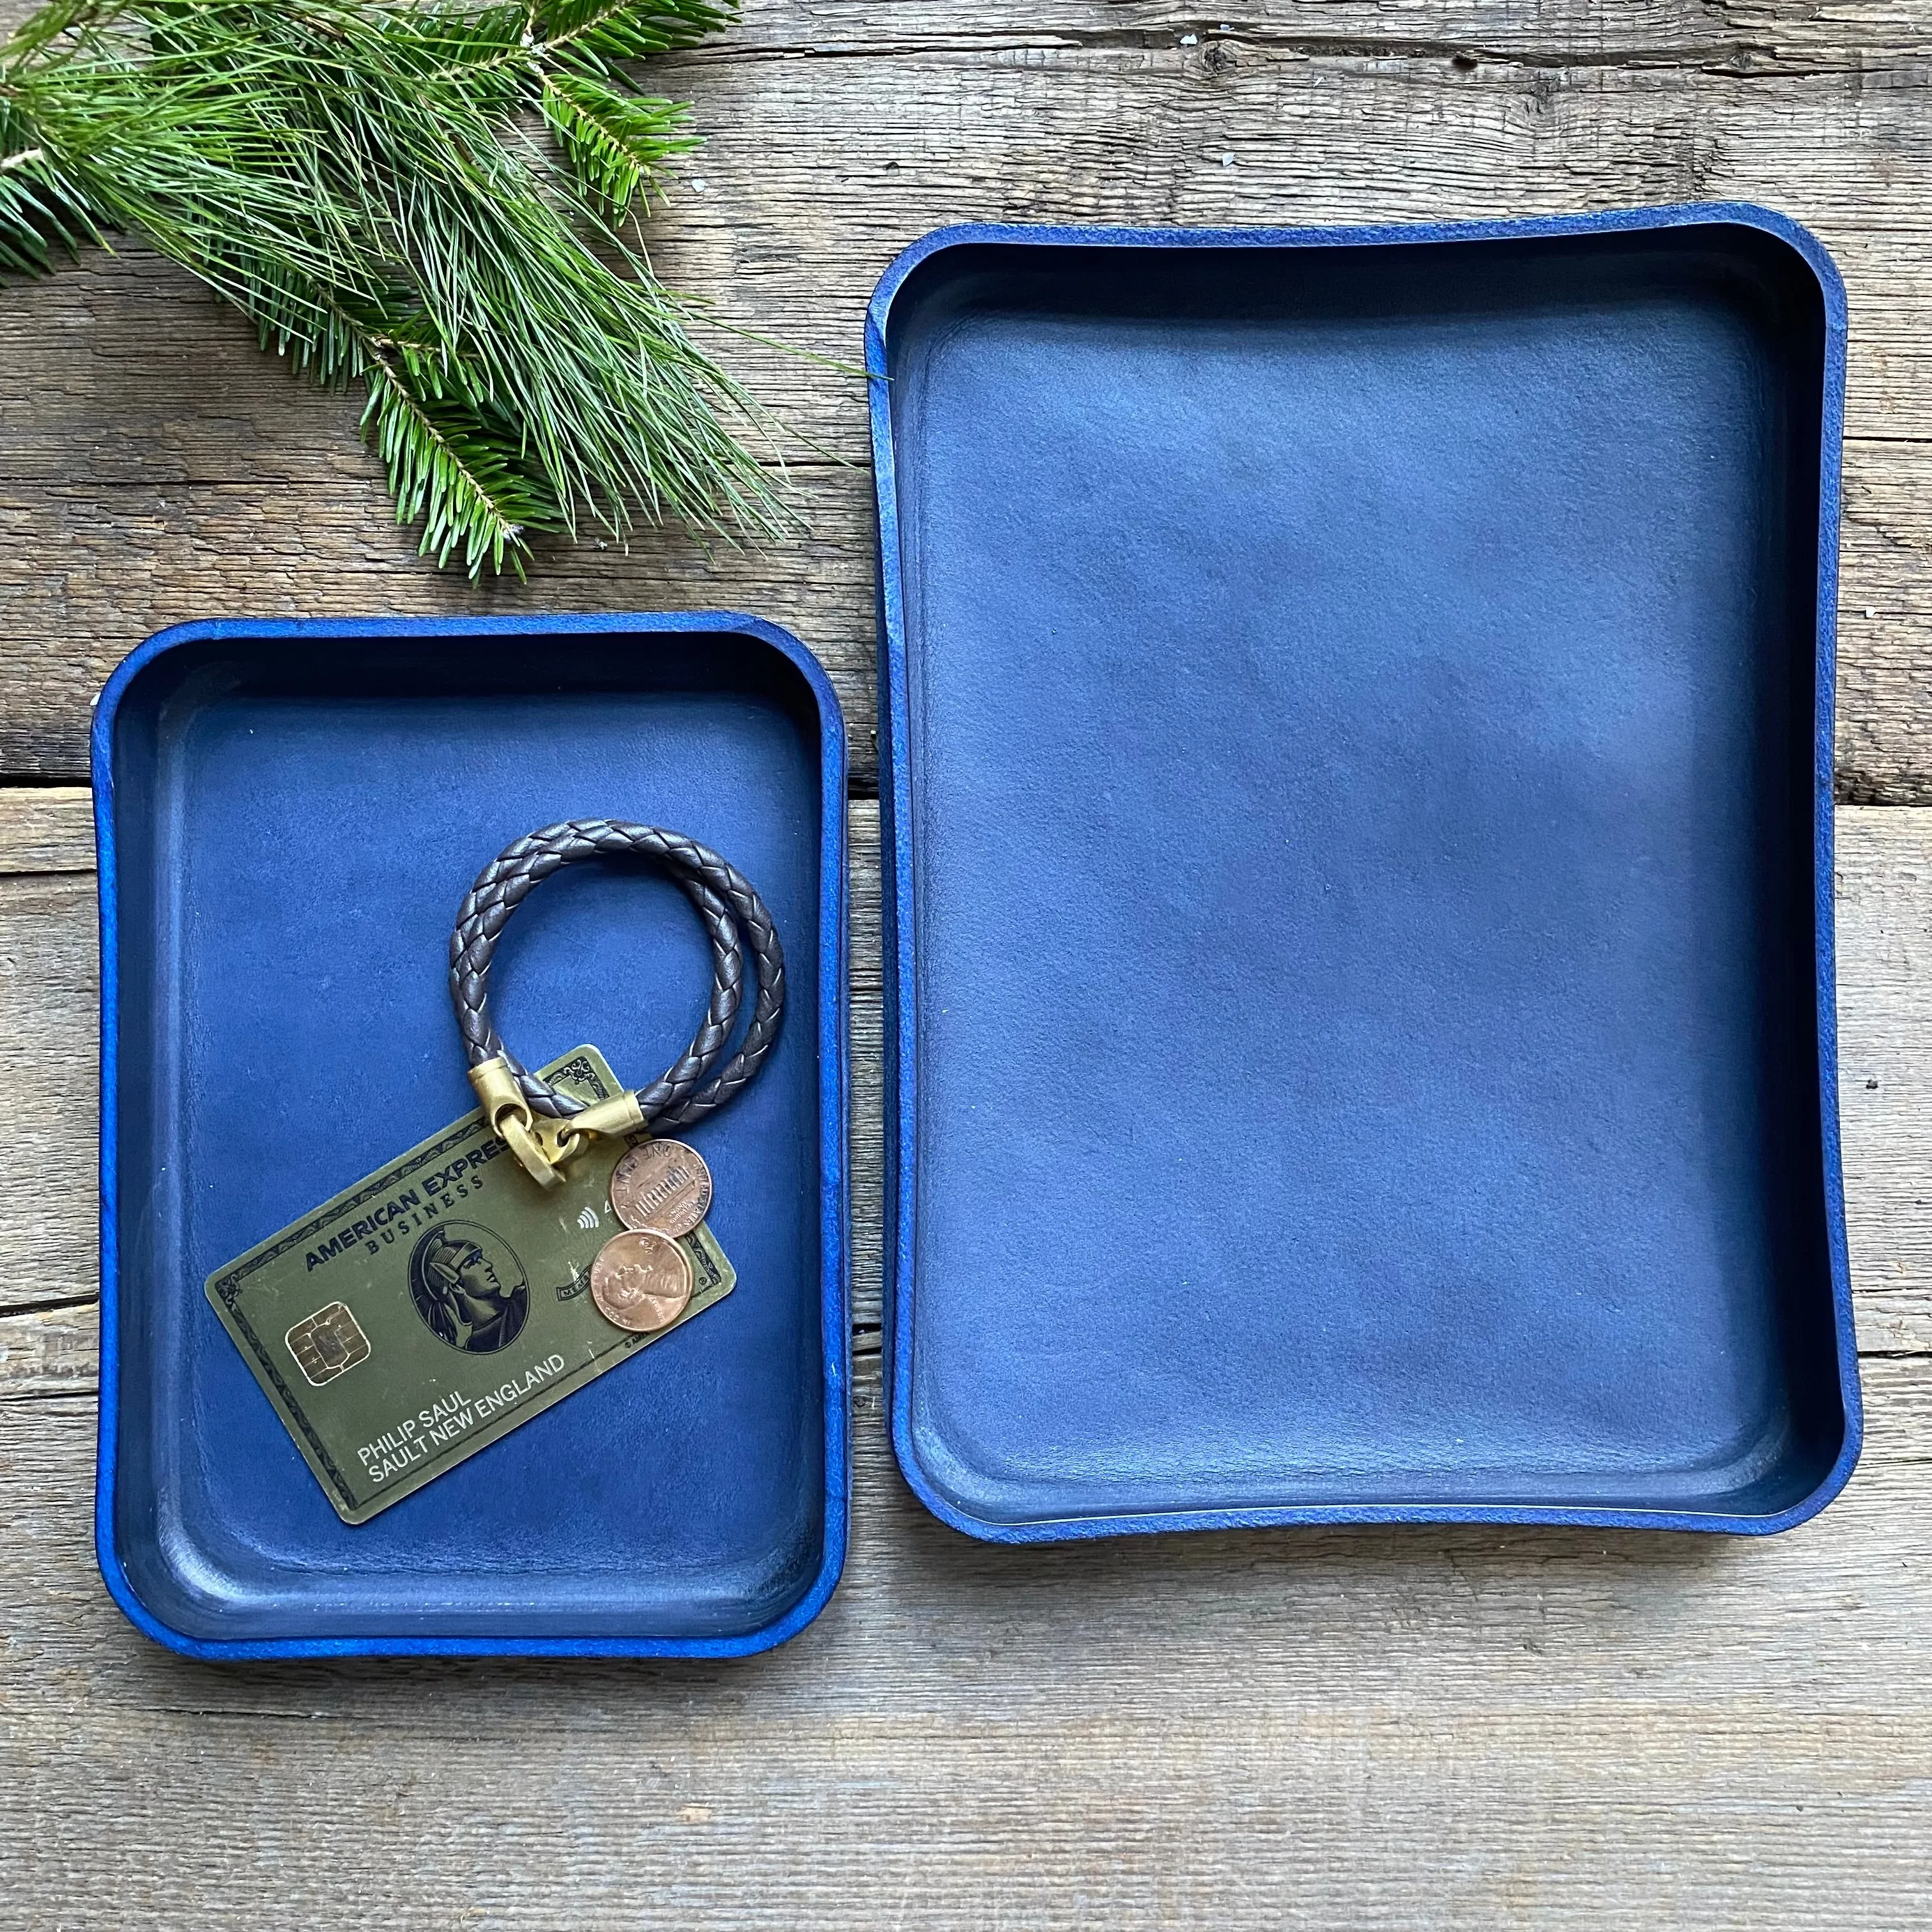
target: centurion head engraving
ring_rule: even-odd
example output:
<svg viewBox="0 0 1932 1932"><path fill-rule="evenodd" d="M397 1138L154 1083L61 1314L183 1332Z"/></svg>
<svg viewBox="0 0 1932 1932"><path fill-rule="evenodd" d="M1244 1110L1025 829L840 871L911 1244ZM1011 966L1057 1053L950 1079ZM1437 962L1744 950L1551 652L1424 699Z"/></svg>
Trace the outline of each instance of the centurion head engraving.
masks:
<svg viewBox="0 0 1932 1932"><path fill-rule="evenodd" d="M495 1353L516 1340L530 1312L527 1278L519 1259L501 1237L476 1223L449 1220L430 1230L416 1243L410 1261L410 1287L418 1313L437 1337L453 1348L476 1354Z"/></svg>

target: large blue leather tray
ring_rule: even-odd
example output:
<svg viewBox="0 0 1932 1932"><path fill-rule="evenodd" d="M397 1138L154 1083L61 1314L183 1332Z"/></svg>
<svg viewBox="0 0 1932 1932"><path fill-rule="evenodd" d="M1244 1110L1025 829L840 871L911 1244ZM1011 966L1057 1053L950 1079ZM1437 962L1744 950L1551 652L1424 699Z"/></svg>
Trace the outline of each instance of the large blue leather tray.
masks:
<svg viewBox="0 0 1932 1932"><path fill-rule="evenodd" d="M849 1495L845 1154L844 738L836 698L811 655L785 633L748 616L709 614L372 622L207 622L162 634L119 668L99 704L94 744L104 928L104 1333L98 1548L109 1588L140 1628L184 1652L219 1658L404 1653L724 1656L764 1648L795 1633L824 1606L842 1568ZM512 838L555 820L598 815L668 824L724 853L766 897L786 946L790 997L781 1043L754 1087L695 1132L718 1180L712 1222L740 1276L727 1301L358 1528L339 1521L202 1294L209 1271L474 1106L446 988L448 929L475 873ZM676 1056L702 1010L711 967L703 932L672 882L636 867L575 866L555 878L506 936L494 1000L505 1036L532 1065L592 1041L626 1079L649 1080Z"/></svg>
<svg viewBox="0 0 1932 1932"><path fill-rule="evenodd" d="M1834 1064L1830 760L1844 308L1839 276L1810 236L1766 210L1712 205L1525 222L1322 232L957 228L914 246L880 285L868 339L883 554L882 740L888 861L892 1434L908 1481L946 1522L1006 1541L1226 1526L1463 1520L1774 1532L1820 1509L1850 1476L1861 1431L1841 1201Z"/></svg>

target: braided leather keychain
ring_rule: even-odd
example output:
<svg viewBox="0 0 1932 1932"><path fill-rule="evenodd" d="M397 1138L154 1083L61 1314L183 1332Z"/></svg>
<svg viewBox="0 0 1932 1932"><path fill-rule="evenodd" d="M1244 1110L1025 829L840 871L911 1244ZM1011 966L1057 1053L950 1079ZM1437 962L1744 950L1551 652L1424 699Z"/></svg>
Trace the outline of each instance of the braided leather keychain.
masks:
<svg viewBox="0 0 1932 1932"><path fill-rule="evenodd" d="M546 1189L561 1185L561 1168L595 1138L692 1123L720 1108L750 1084L778 1040L785 993L783 948L768 910L750 883L720 856L677 832L640 824L590 818L550 825L514 842L483 871L460 905L451 941L449 980L452 1002L485 1119L533 1179ZM706 1018L686 1052L651 1086L587 1105L529 1071L506 1048L488 1014L487 984L497 943L509 917L537 884L565 866L586 860L644 858L668 872L694 906L712 946L713 980ZM676 1242L702 1222L712 1200L711 1178L701 1156L677 1141L650 1140L627 1152L611 1176L611 1206L628 1232L607 1243L592 1270L591 1291L604 1314L622 1326L646 1333L675 1319L691 1297L691 1265ZM737 1052L717 1072L742 1005L746 950L750 952L757 987L752 1018Z"/></svg>

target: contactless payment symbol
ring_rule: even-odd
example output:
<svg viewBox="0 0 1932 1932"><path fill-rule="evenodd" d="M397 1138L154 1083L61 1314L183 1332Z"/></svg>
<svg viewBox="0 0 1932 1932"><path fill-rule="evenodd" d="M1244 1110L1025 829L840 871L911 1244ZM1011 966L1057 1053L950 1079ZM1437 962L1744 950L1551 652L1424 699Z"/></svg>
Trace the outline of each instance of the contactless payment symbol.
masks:
<svg viewBox="0 0 1932 1932"><path fill-rule="evenodd" d="M369 1358L371 1347L349 1307L340 1300L330 1304L294 1325L288 1330L284 1340L308 1381L314 1386L322 1387Z"/></svg>

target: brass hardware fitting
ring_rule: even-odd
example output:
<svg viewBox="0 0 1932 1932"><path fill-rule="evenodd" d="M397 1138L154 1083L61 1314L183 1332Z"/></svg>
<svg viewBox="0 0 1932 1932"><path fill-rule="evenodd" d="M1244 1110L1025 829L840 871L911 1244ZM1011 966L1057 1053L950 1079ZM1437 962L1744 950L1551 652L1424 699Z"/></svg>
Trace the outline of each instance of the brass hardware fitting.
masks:
<svg viewBox="0 0 1932 1932"><path fill-rule="evenodd" d="M538 1136L536 1118L506 1060L500 1056L472 1067L468 1077L481 1102L487 1126L507 1144L520 1163L540 1186L548 1188L560 1186L562 1177L557 1171L557 1157L546 1150Z"/></svg>
<svg viewBox="0 0 1932 1932"><path fill-rule="evenodd" d="M627 1092L587 1107L566 1120L534 1114L506 1060L500 1055L470 1069L469 1077L490 1130L504 1141L524 1168L542 1186L551 1189L562 1184L561 1168L596 1138L632 1132L644 1124L635 1092Z"/></svg>
<svg viewBox="0 0 1932 1932"><path fill-rule="evenodd" d="M604 1100L591 1104L571 1118L566 1125L570 1130L589 1136L626 1135L638 1130L644 1124L637 1093L627 1091Z"/></svg>

